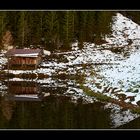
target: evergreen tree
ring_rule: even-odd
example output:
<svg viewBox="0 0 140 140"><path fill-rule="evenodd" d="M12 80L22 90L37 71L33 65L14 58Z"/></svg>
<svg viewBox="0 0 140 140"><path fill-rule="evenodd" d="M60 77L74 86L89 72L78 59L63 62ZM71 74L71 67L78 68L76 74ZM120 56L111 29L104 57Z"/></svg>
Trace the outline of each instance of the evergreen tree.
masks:
<svg viewBox="0 0 140 140"><path fill-rule="evenodd" d="M96 11L95 18L95 24L96 28L95 32L94 30L95 34L94 42L98 44L102 44L102 42L106 34L109 34L111 32L110 28L111 30L110 26L111 28L110 24L111 26L112 13L111 13L108 11Z"/></svg>
<svg viewBox="0 0 140 140"><path fill-rule="evenodd" d="M7 21L6 16L6 12L5 11L1 11L0 14L0 39L2 39L3 34L5 30Z"/></svg>
<svg viewBox="0 0 140 140"><path fill-rule="evenodd" d="M70 11L66 11L64 14L63 21L63 34L62 38L63 36L63 41L64 43L63 44L65 48L69 48L74 38L74 19L75 21L74 16L74 12Z"/></svg>
<svg viewBox="0 0 140 140"><path fill-rule="evenodd" d="M6 22L6 12L0 12L0 33L2 34L5 28L6 24L7 20Z"/></svg>
<svg viewBox="0 0 140 140"><path fill-rule="evenodd" d="M87 11L81 11L77 13L78 15L78 36L77 34L78 38L78 39L80 43L79 42L80 47L83 47L83 42L86 41L86 37L85 33L87 32L86 25L87 25L88 13Z"/></svg>
<svg viewBox="0 0 140 140"><path fill-rule="evenodd" d="M87 14L86 27L85 34L86 38L85 36L87 42L93 42L95 37L96 31L97 33L96 22L96 18L95 20L96 12L94 11L89 11Z"/></svg>
<svg viewBox="0 0 140 140"><path fill-rule="evenodd" d="M18 23L18 37L19 47L23 47L22 48L26 46L28 46L28 40L29 30L27 22L27 12L23 11L20 11Z"/></svg>
<svg viewBox="0 0 140 140"><path fill-rule="evenodd" d="M28 28L29 40L29 44L35 44L33 45L41 44L41 40L43 31L42 27L43 29L42 21L43 23L43 12L38 12L34 11L32 12L28 12L28 21L27 19L28 23Z"/></svg>
<svg viewBox="0 0 140 140"><path fill-rule="evenodd" d="M45 41L47 45L47 47L54 49L55 49L55 45L57 44L57 41L59 37L59 32L58 34L59 29L59 25L57 13L56 11L47 11L49 12L45 12L43 24L43 31L45 39Z"/></svg>

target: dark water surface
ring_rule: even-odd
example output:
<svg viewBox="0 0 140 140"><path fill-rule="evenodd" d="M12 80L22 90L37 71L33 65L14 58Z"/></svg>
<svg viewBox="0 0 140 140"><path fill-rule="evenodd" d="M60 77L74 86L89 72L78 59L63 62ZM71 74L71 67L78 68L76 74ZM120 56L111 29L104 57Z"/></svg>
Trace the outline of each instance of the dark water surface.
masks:
<svg viewBox="0 0 140 140"><path fill-rule="evenodd" d="M69 97L61 96L50 96L41 101L36 100L32 101L24 101L6 100L2 98L0 100L0 128L3 129L3 128L7 129L85 129L110 128L110 123L109 110L104 110L104 104L98 102L94 103L87 104L83 104L80 99L77 103L73 103Z"/></svg>

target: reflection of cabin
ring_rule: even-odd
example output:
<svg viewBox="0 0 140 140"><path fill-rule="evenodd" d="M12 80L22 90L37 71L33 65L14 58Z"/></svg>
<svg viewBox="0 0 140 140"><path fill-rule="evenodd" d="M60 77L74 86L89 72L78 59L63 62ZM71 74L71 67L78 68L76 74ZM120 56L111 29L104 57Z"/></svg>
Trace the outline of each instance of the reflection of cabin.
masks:
<svg viewBox="0 0 140 140"><path fill-rule="evenodd" d="M31 81L8 81L7 83L8 89L8 93L6 97L6 99L10 100L21 101L42 101L42 99L48 96L50 96L50 93L47 93L41 92L41 89L39 84L35 82Z"/></svg>
<svg viewBox="0 0 140 140"><path fill-rule="evenodd" d="M38 96L38 95L40 92L40 88L39 84L35 83L37 82L29 81L8 81L7 84L8 88L8 92L7 99L9 100L24 101L41 101L41 100Z"/></svg>
<svg viewBox="0 0 140 140"><path fill-rule="evenodd" d="M8 100L17 101L42 101L42 99L37 96L39 95L36 94L32 94L34 95L12 95L7 97Z"/></svg>
<svg viewBox="0 0 140 140"><path fill-rule="evenodd" d="M9 50L8 50L6 54L5 54L8 59L8 69L11 68L17 69L20 68L24 69L25 67L25 69L32 68L37 68L37 66L41 63L43 52L43 50L39 49L11 49Z"/></svg>
<svg viewBox="0 0 140 140"><path fill-rule="evenodd" d="M38 85L36 82L26 81L9 81L8 84L8 91L9 89L10 93L17 94L38 94L40 91L39 83Z"/></svg>

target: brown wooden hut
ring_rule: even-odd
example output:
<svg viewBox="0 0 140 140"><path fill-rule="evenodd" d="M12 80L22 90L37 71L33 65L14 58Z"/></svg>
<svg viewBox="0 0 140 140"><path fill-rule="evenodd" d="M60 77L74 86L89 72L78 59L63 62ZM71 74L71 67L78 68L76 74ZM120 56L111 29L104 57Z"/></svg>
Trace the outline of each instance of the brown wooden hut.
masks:
<svg viewBox="0 0 140 140"><path fill-rule="evenodd" d="M8 59L8 70L9 68L13 68L17 69L20 68L24 69L33 68L37 68L37 67L41 62L43 54L43 50L39 49L10 49L10 51L9 49L5 55Z"/></svg>

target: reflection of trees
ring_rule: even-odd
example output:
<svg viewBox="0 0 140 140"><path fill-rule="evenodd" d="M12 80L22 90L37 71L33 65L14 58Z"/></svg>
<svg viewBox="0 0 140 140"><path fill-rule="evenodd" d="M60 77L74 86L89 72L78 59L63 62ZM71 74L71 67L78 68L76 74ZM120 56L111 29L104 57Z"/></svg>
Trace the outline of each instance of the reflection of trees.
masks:
<svg viewBox="0 0 140 140"><path fill-rule="evenodd" d="M2 97L0 100L0 128L12 128L33 129L98 129L110 128L111 127L110 110L108 109L104 110L104 104L102 103L96 102L94 103L84 104L82 99L79 99L76 104L72 102L70 97L50 95L51 96L46 97L42 102L21 101L5 100L9 98Z"/></svg>
<svg viewBox="0 0 140 140"><path fill-rule="evenodd" d="M65 97L57 97L55 98L51 97L50 99L48 98L49 99L45 102L45 106L42 113L47 114L49 114L45 116L44 114L42 120L45 123L42 123L43 126L41 127L46 128L59 128L57 129L66 128L70 129L69 128L73 129L74 128L78 129L90 128L92 129L97 128L110 128L111 123L109 110L103 110L104 104L98 102L96 103L83 104L81 100L76 104L71 102L71 100Z"/></svg>
<svg viewBox="0 0 140 140"><path fill-rule="evenodd" d="M14 110L15 102L13 101L11 101L3 99L1 101L1 109L4 117L5 117L9 122L12 117L13 112Z"/></svg>
<svg viewBox="0 0 140 140"><path fill-rule="evenodd" d="M42 102L28 102L24 101L22 102L17 102L14 115L12 118L11 122L15 129L16 128L24 128L22 129L31 128L38 128L44 129L42 128L49 129L75 129L73 128L80 129L88 128L92 129L99 128L99 129L104 128L110 128L111 125L110 112L109 110L104 110L104 104L101 103L83 104L81 99L76 104L72 102L70 98L65 96L49 96Z"/></svg>

